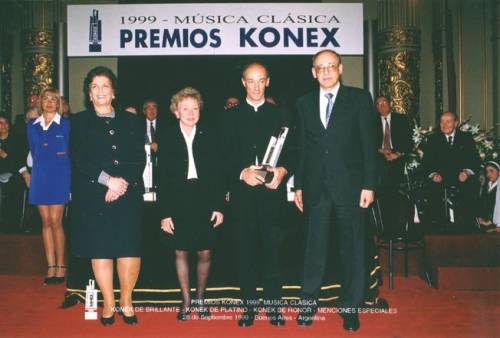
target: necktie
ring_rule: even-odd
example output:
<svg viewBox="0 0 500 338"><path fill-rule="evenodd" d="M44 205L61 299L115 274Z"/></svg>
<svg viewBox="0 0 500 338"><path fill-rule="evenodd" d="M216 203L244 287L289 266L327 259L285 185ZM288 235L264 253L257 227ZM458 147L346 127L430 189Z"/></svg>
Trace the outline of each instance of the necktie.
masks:
<svg viewBox="0 0 500 338"><path fill-rule="evenodd" d="M389 124L386 117L385 119L384 117L385 123L384 130L383 145L383 149L386 150L391 150L391 144L390 139L391 141L390 128Z"/></svg>
<svg viewBox="0 0 500 338"><path fill-rule="evenodd" d="M151 143L154 143L156 138L155 137L155 130L153 125L153 121L150 121L150 127L149 132L150 130L150 135Z"/></svg>
<svg viewBox="0 0 500 338"><path fill-rule="evenodd" d="M326 93L325 96L326 97L328 101L325 114L325 127L329 125L328 124L332 111L333 107L333 94L331 93Z"/></svg>
<svg viewBox="0 0 500 338"><path fill-rule="evenodd" d="M453 145L453 137L452 136L448 136L448 143L450 147Z"/></svg>

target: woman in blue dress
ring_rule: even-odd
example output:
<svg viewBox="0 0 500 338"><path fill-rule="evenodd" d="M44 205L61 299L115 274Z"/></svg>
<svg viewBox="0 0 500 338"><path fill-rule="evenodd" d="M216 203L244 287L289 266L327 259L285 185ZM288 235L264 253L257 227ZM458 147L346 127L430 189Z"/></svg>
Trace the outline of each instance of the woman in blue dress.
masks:
<svg viewBox="0 0 500 338"><path fill-rule="evenodd" d="M29 189L29 204L37 205L42 221L42 235L48 267L48 271L43 284L59 284L64 282L65 272L65 236L62 224L62 220L65 204L69 201L70 191L70 180L69 139L70 125L68 119L61 117L60 112L61 105L59 92L55 89L49 88L41 91L40 100L41 116L27 125L28 138L30 150L33 160L33 165Z"/></svg>

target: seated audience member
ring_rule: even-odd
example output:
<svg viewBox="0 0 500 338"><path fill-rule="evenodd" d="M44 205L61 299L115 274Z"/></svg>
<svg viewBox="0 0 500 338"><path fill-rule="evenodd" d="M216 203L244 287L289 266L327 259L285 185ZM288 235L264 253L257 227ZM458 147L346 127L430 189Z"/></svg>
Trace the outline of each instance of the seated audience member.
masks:
<svg viewBox="0 0 500 338"><path fill-rule="evenodd" d="M480 191L480 195L478 207L478 223L482 226L489 226L493 225L493 216L495 207L499 207L500 202L497 197L498 184L499 180L500 166L496 161L490 161L486 162L484 170L485 171L486 181L482 186Z"/></svg>
<svg viewBox="0 0 500 338"><path fill-rule="evenodd" d="M5 116L0 114L0 215L2 223L6 226L3 229L10 232L14 230L19 220L19 208L21 204L22 186L21 178L19 170L21 166L20 155L16 138L10 132L10 120Z"/></svg>
<svg viewBox="0 0 500 338"><path fill-rule="evenodd" d="M385 229L392 232L399 233L402 229L397 227L401 222L401 209L400 204L404 201L400 198L399 189L400 185L404 180L404 168L406 159L405 155L411 151L412 143L409 122L407 116L397 113L391 111L391 107L389 99L384 96L379 96L375 102L376 109L380 117L377 120L377 142L379 155L380 173L380 182L377 192L377 197L381 211Z"/></svg>
<svg viewBox="0 0 500 338"><path fill-rule="evenodd" d="M428 217L431 222L441 222L445 221L444 197L446 196L446 202L451 208L448 215L449 221L467 226L473 225L473 210L478 194L478 176L480 164L480 159L471 135L461 131L457 128L458 122L454 112L443 112L440 118L440 130L430 136L424 150L423 163L424 174L429 180L427 191L429 204Z"/></svg>
<svg viewBox="0 0 500 338"><path fill-rule="evenodd" d="M392 112L390 102L388 98L384 96L379 96L376 100L376 109L380 116L377 132L382 166L381 171L382 187L387 187L398 188L399 184L403 181L404 175L405 155L411 151L412 144L410 126L407 116Z"/></svg>

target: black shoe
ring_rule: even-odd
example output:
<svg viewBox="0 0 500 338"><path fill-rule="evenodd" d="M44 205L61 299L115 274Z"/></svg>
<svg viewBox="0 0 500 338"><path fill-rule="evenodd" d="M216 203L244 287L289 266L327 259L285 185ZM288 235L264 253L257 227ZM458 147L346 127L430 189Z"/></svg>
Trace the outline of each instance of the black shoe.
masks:
<svg viewBox="0 0 500 338"><path fill-rule="evenodd" d="M210 311L208 307L201 307L198 313L200 319L210 319L211 315Z"/></svg>
<svg viewBox="0 0 500 338"><path fill-rule="evenodd" d="M301 314L299 313L296 320L297 321L297 325L302 326L308 326L312 325L314 316L312 315Z"/></svg>
<svg viewBox="0 0 500 338"><path fill-rule="evenodd" d="M267 316L271 325L276 326L284 326L286 322L282 313L278 311L279 312L273 312L272 314L268 314Z"/></svg>
<svg viewBox="0 0 500 338"><path fill-rule="evenodd" d="M53 276L45 276L43 284L46 285L51 285L56 284L57 277ZM50 265L52 266L48 266L48 269L55 269L58 267L54 265Z"/></svg>
<svg viewBox="0 0 500 338"><path fill-rule="evenodd" d="M109 326L113 324L114 324L115 320L115 316L114 314L110 317L102 317L101 315L100 321L103 326Z"/></svg>
<svg viewBox="0 0 500 338"><path fill-rule="evenodd" d="M298 315L296 320L298 325L301 326L308 326L312 325L314 318L315 315L317 311L317 307L315 306L307 306L301 308Z"/></svg>
<svg viewBox="0 0 500 338"><path fill-rule="evenodd" d="M138 320L136 315L135 314L131 316L126 316L123 311L123 308L116 312L121 316L122 316L124 323L125 323L129 325L133 325L138 324Z"/></svg>
<svg viewBox="0 0 500 338"><path fill-rule="evenodd" d="M238 322L238 326L241 327L247 327L253 325L255 318L255 312L253 311L248 311L243 313Z"/></svg>
<svg viewBox="0 0 500 338"><path fill-rule="evenodd" d="M191 312L189 308L186 308L180 307L177 316L177 320L180 321L187 321L189 318L190 312Z"/></svg>
<svg viewBox="0 0 500 338"><path fill-rule="evenodd" d="M123 314L123 312L122 311L122 315L124 323L130 325L134 325L138 324L138 320L136 315L135 314L131 316L127 316Z"/></svg>
<svg viewBox="0 0 500 338"><path fill-rule="evenodd" d="M342 314L341 316L343 319L343 328L348 331L353 332L358 330L360 326L358 315L359 314L355 313L353 314Z"/></svg>
<svg viewBox="0 0 500 338"><path fill-rule="evenodd" d="M60 277L55 276L53 280L53 284L63 284L65 280L65 277L64 276ZM62 269L66 270L66 266L56 266L56 268L61 269Z"/></svg>

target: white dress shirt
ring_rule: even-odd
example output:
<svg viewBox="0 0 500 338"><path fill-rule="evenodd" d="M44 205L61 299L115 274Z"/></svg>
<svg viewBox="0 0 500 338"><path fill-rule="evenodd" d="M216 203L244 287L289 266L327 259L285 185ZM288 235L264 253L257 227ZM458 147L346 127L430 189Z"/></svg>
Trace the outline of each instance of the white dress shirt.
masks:
<svg viewBox="0 0 500 338"><path fill-rule="evenodd" d="M336 83L338 84L330 91L326 91L321 88L320 87L319 102L320 113L319 111L321 121L324 127L327 128L326 117L326 111L328 103L328 100L325 94L330 93L334 94L333 95L332 99L332 103L334 106L340 86L340 83ZM332 114L329 119L331 119L335 113L332 109Z"/></svg>
<svg viewBox="0 0 500 338"><path fill-rule="evenodd" d="M381 118L382 128L383 132L383 136L385 136L385 124L386 124L385 120L387 119L387 122L389 126L389 130L392 131L392 130L391 129L391 113L390 113L386 116L380 116ZM391 137L389 138L391 149L393 149L392 139ZM383 148L384 146L384 142L382 139L382 143L380 148ZM391 131L391 135L392 135L392 133Z"/></svg>
<svg viewBox="0 0 500 338"><path fill-rule="evenodd" d="M153 121L146 119L147 123L146 129L147 135L147 137L150 143L152 142L150 130L151 123L152 121L153 126L153 127L156 133L156 123L157 119L154 119Z"/></svg>
<svg viewBox="0 0 500 338"><path fill-rule="evenodd" d="M194 160L192 147L193 143L196 133L196 125L194 126L189 135L183 130L182 126L181 124L180 128L186 143L188 152L188 170L187 179L196 179L198 178Z"/></svg>

